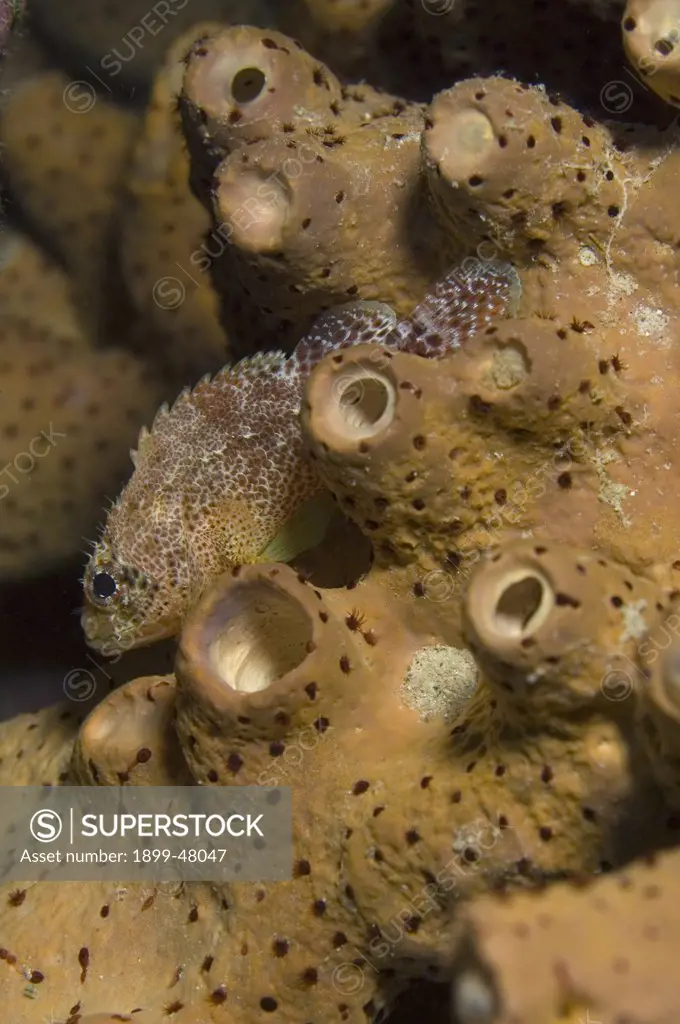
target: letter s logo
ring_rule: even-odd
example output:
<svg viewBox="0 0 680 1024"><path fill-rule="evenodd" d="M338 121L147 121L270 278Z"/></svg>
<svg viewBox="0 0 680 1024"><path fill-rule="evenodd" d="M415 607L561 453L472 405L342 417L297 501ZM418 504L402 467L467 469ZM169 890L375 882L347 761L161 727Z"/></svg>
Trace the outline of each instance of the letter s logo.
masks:
<svg viewBox="0 0 680 1024"><path fill-rule="evenodd" d="M55 811L48 809L44 809L37 812L32 816L29 827L32 835L38 842L52 842L58 838L61 833L63 826L61 818Z"/></svg>

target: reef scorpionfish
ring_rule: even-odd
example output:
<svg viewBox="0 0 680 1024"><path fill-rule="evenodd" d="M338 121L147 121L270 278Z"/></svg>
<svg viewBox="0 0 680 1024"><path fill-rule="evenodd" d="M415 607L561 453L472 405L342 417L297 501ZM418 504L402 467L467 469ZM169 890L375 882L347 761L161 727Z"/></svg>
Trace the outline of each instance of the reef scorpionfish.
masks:
<svg viewBox="0 0 680 1024"><path fill-rule="evenodd" d="M289 357L280 351L249 357L182 392L171 408L161 407L150 431L142 430L133 458L134 472L111 509L85 570L82 624L89 645L109 655L177 634L187 613L215 577L236 564L289 560L322 540L334 507L318 480L305 449L299 417L305 382L314 366L330 351L360 343L370 343L438 359L461 345L491 319L511 313L520 289L516 273L508 264L480 262L471 274L454 271L434 287L408 318L398 323L393 310L381 303L357 302L323 314Z"/></svg>

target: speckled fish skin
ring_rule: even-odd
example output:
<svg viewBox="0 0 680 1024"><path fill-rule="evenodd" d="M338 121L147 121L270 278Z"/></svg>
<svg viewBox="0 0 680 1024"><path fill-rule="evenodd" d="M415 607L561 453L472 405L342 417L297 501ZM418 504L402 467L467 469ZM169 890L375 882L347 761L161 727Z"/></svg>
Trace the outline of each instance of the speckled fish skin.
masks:
<svg viewBox="0 0 680 1024"><path fill-rule="evenodd" d="M388 341L389 346L428 358L442 358L470 338L493 319L511 313L519 298L520 284L514 269L507 264L473 258L438 282L407 318L396 326L394 334Z"/></svg>
<svg viewBox="0 0 680 1024"><path fill-rule="evenodd" d="M280 352L256 355L201 381L193 390L185 390L170 409L161 407L150 432L142 431L137 451L132 453L135 471L110 511L85 571L82 623L88 643L105 654L115 654L178 633L187 613L214 578L233 565L257 561L295 515L324 493L304 448L299 419L304 384L312 369L328 352L357 344L373 343L433 358L444 357L492 319L512 312L518 286L515 271L505 264L487 264L472 274L452 273L437 285L407 319L398 324L391 308L379 303L354 303L323 314L289 357Z"/></svg>

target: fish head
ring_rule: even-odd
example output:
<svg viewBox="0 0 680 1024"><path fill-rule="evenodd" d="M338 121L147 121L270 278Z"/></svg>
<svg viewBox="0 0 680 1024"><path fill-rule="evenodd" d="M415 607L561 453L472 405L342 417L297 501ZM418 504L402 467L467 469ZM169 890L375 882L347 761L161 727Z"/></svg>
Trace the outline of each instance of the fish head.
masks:
<svg viewBox="0 0 680 1024"><path fill-rule="evenodd" d="M95 544L83 577L84 599L81 622L88 645L107 656L119 655L128 650L153 643L179 633L186 610L185 592L177 575L177 548L169 539L153 535L149 530L150 517L135 517L131 523L119 506L114 506L100 538Z"/></svg>

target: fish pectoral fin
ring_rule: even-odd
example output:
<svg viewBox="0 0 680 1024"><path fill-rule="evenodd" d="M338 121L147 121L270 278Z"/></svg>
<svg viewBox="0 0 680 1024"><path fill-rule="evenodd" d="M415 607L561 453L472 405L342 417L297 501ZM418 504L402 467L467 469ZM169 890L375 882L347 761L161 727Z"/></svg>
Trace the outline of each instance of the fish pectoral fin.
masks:
<svg viewBox="0 0 680 1024"><path fill-rule="evenodd" d="M323 540L332 519L337 510L337 506L329 492L323 492L307 501L292 516L257 558L256 562L288 562L302 552L314 547Z"/></svg>

